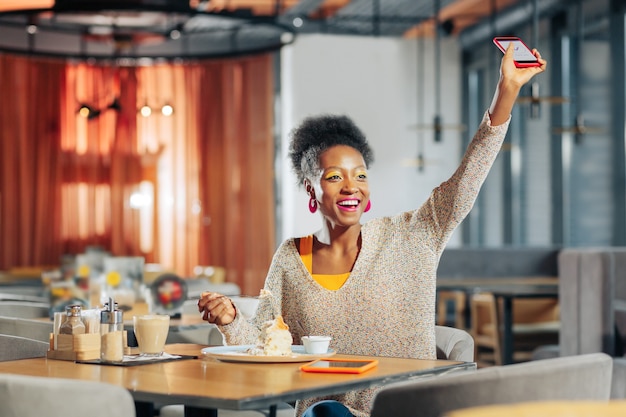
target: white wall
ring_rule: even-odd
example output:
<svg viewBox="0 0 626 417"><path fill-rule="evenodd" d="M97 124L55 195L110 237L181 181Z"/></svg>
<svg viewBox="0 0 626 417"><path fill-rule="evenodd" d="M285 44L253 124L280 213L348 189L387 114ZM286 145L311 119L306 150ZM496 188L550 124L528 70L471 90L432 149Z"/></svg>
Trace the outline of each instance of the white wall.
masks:
<svg viewBox="0 0 626 417"><path fill-rule="evenodd" d="M394 214L415 208L423 203L432 189L451 175L460 160L460 131L444 129L443 140L435 144L432 130L418 130L414 128L420 117L423 123L430 123L435 113L433 39L423 41L425 65L416 66L418 44L415 39L379 38L326 35L300 35L294 43L281 51L281 82L282 96L280 107L282 122L282 158L278 158L282 168L278 173L282 188L282 236L277 237L279 242L288 237L310 234L321 226L321 217L308 212L308 199L304 191L296 186L287 153L289 132L307 116L323 113L347 114L364 131L374 151L374 162L369 172L372 209L363 219ZM460 51L454 39L443 39L442 44L441 108L444 124L458 124L460 120ZM423 134L427 164L421 173L409 162L417 156L418 134ZM418 100L418 71L424 71L426 97ZM449 245L458 244L458 236L454 236Z"/></svg>

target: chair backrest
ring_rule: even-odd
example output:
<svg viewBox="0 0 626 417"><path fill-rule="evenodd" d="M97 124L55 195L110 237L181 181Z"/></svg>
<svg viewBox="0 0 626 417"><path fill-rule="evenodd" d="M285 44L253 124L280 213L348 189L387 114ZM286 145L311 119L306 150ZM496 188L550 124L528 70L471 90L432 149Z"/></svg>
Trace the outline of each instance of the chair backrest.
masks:
<svg viewBox="0 0 626 417"><path fill-rule="evenodd" d="M613 360L613 376L611 386L611 399L626 399L626 357L614 357Z"/></svg>
<svg viewBox="0 0 626 417"><path fill-rule="evenodd" d="M488 367L468 372L458 372L436 377L394 384L381 389L374 400L371 417L392 416L396 417L413 416L418 414L422 417L439 417L449 411L469 407L530 401L585 400L608 400L610 396L613 363L611 357L602 353L555 358L503 366Z"/></svg>
<svg viewBox="0 0 626 417"><path fill-rule="evenodd" d="M0 301L0 316L9 317L16 317L28 319L49 317L49 304L21 301Z"/></svg>
<svg viewBox="0 0 626 417"><path fill-rule="evenodd" d="M449 324L457 328L466 328L468 313L466 310L467 298L465 291L451 290L437 290L437 310L436 314L437 318L437 325L445 325ZM448 304L453 304L454 314L450 318L448 313L449 309Z"/></svg>
<svg viewBox="0 0 626 417"><path fill-rule="evenodd" d="M626 247L593 247L591 248L565 248L559 254L559 297L561 305L561 320L562 324L559 338L560 354L564 356L596 352L604 352L613 356L624 356L624 351L626 328L626 282L623 278L623 272L626 267Z"/></svg>
<svg viewBox="0 0 626 417"><path fill-rule="evenodd" d="M435 329L437 358L459 361L470 362L474 362L474 341L471 335L467 332L461 329L436 325Z"/></svg>
<svg viewBox="0 0 626 417"><path fill-rule="evenodd" d="M186 279L188 295L188 299L192 299L196 300L200 298L202 293L207 291L219 293L226 296L236 296L241 294L241 289L237 284L230 282L218 283L220 284L212 283L207 278L197 278L193 279Z"/></svg>
<svg viewBox="0 0 626 417"><path fill-rule="evenodd" d="M31 417L52 416L75 417L107 417L111 416L122 417L132 417L136 415L134 402L130 393L124 388L107 383L88 381L15 375L9 374L0 374L0 414L4 417Z"/></svg>
<svg viewBox="0 0 626 417"><path fill-rule="evenodd" d="M453 411L448 414L444 417L530 417L587 417L591 416L596 417L623 417L626 413L626 401L555 401L545 402L528 402L504 405L496 405L475 407Z"/></svg>
<svg viewBox="0 0 626 417"><path fill-rule="evenodd" d="M560 319L560 308L558 300L552 298L546 299L538 298L536 299L518 299L513 301L513 315L515 319L515 324L532 324L558 322Z"/></svg>
<svg viewBox="0 0 626 417"><path fill-rule="evenodd" d="M545 343L545 340L557 339L560 325L559 318L559 303L557 299L534 298L528 299L520 298L513 300L513 312L514 324L512 330L514 334L525 334L527 339L525 344L527 349L534 344ZM470 331L475 343L475 361L481 363L483 358L482 352L485 347L493 351L493 360L496 365L502 365L501 346L501 335L499 330L502 324L502 316L497 314L503 310L502 303L497 307L495 297L490 293L474 293L470 298L470 307L472 320ZM530 337L531 335L539 336L535 342ZM525 356L529 356L532 352L527 352Z"/></svg>
<svg viewBox="0 0 626 417"><path fill-rule="evenodd" d="M0 334L0 361L5 361L45 356L50 344L44 342L17 336Z"/></svg>
<svg viewBox="0 0 626 417"><path fill-rule="evenodd" d="M53 332L53 322L49 320L43 320L27 319L11 317L6 317L0 316L0 334L5 334L23 337L38 340L44 342L49 342L51 333Z"/></svg>

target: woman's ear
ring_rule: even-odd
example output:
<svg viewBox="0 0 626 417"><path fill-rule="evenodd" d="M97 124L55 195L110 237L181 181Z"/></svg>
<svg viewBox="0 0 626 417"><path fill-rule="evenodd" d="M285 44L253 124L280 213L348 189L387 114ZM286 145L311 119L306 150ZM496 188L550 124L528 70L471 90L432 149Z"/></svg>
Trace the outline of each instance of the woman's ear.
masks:
<svg viewBox="0 0 626 417"><path fill-rule="evenodd" d="M315 193L314 188L311 182L307 179L305 179L303 184L306 192L310 197L315 198Z"/></svg>

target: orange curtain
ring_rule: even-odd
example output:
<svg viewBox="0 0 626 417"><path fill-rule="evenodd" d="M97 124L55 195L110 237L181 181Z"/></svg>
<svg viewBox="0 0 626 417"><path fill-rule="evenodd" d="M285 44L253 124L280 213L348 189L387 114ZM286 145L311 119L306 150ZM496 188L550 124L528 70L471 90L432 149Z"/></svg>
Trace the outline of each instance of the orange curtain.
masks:
<svg viewBox="0 0 626 417"><path fill-rule="evenodd" d="M128 209L128 201L144 177L140 153L137 145L136 124L136 79L134 69L80 64L66 67L67 83L61 143L63 179L62 190L63 194L61 239L65 253L80 253L89 245L99 245L116 255L138 256L147 254L141 252L139 245L140 230L136 211ZM77 111L80 105L86 105L99 114L92 119L78 116Z"/></svg>
<svg viewBox="0 0 626 417"><path fill-rule="evenodd" d="M227 280L240 284L244 293L257 294L262 284L275 246L274 221L272 114L273 110L272 61L270 55L230 60L144 67L112 67L81 64L69 65L0 55L0 119L3 127L0 133L0 268L58 263L62 253L80 253L89 245L100 245L115 255L140 255L184 276L190 276L195 265L219 265L227 268ZM76 115L81 102L100 112L97 117L87 120ZM163 104L172 104L175 113L168 117L159 113ZM152 108L152 115L144 118L136 110L145 104Z"/></svg>
<svg viewBox="0 0 626 417"><path fill-rule="evenodd" d="M240 285L256 295L262 286L275 247L274 232L274 200L273 173L274 154L272 132L273 118L272 103L273 89L271 60L266 56L199 68L188 78L189 88L194 84L201 86L198 99L205 103L197 106L200 164L202 217L202 261L208 262L210 258L227 268L227 274L236 276Z"/></svg>
<svg viewBox="0 0 626 417"><path fill-rule="evenodd" d="M0 141L0 270L16 266L58 264L60 255L61 177L60 163L61 115L60 101L65 85L65 65L52 62L34 61L21 57L13 57L0 54Z"/></svg>

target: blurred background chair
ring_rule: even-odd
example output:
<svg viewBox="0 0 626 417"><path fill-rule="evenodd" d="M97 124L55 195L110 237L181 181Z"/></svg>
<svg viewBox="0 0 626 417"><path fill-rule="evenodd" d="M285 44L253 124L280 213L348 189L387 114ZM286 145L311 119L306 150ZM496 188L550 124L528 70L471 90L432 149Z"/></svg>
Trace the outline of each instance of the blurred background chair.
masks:
<svg viewBox="0 0 626 417"><path fill-rule="evenodd" d="M49 348L49 343L17 336L0 334L0 361L6 361L38 357L45 357Z"/></svg>
<svg viewBox="0 0 626 417"><path fill-rule="evenodd" d="M626 280L624 276L626 265L626 247L592 247L588 248L565 248L559 254L559 294L562 312L562 325L558 351L561 356L565 356L595 352L604 352L612 356L623 357L626 353Z"/></svg>
<svg viewBox="0 0 626 417"><path fill-rule="evenodd" d="M442 290L437 292L437 325L454 327L458 329L467 329L467 316L468 312L466 311L467 299L466 293L464 291Z"/></svg>
<svg viewBox="0 0 626 417"><path fill-rule="evenodd" d="M371 417L414 417L418 410L420 417L440 417L450 411L469 407L532 401L593 400L606 401L610 399L612 375L612 358L604 353L555 358L496 367L490 367L468 372L458 372L440 376L392 384L382 389L374 399Z"/></svg>
<svg viewBox="0 0 626 417"><path fill-rule="evenodd" d="M626 401L551 401L549 402L533 402L491 406L473 407L454 411L447 413L444 417L553 417L621 417L626 415Z"/></svg>
<svg viewBox="0 0 626 417"><path fill-rule="evenodd" d="M49 303L44 303L21 301L0 301L0 316L9 317L17 317L27 319L40 318L49 317L50 311Z"/></svg>
<svg viewBox="0 0 626 417"><path fill-rule="evenodd" d="M513 304L513 320L514 350L513 355L514 361L518 362L531 360L533 351L540 346L558 344L560 325L559 302L555 299L514 299ZM501 330L502 317L498 312L503 310L497 305L494 296L489 293L471 294L470 305L472 321L470 333L474 339L475 347L475 359L480 366L485 366L491 364L502 365Z"/></svg>
<svg viewBox="0 0 626 417"><path fill-rule="evenodd" d="M501 348L500 337L497 325L497 315L494 297L490 294L484 293L480 293L471 295L470 306L471 315L472 319L470 332L474 340L475 352L474 357L479 367L488 364L492 364L501 365Z"/></svg>
<svg viewBox="0 0 626 417"><path fill-rule="evenodd" d="M130 393L124 388L106 383L65 379L0 374L0 416L5 417L33 417L52 416L75 417L108 417L112 416L121 417L132 417L136 415L134 401Z"/></svg>
<svg viewBox="0 0 626 417"><path fill-rule="evenodd" d="M26 319L22 318L0 316L0 334L10 335L23 337L49 343L51 333L53 333L53 322L49 320Z"/></svg>
<svg viewBox="0 0 626 417"><path fill-rule="evenodd" d="M187 288L187 292L189 300L198 300L203 292L207 291L216 292L228 296L237 296L241 294L241 289L237 284L228 282L215 284L210 282L207 278L186 278Z"/></svg>

